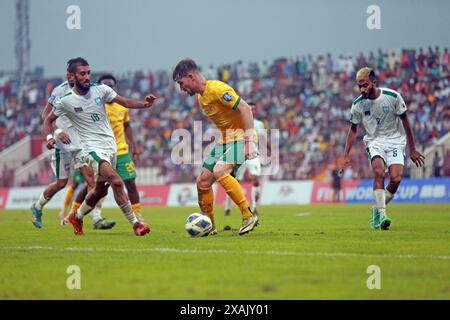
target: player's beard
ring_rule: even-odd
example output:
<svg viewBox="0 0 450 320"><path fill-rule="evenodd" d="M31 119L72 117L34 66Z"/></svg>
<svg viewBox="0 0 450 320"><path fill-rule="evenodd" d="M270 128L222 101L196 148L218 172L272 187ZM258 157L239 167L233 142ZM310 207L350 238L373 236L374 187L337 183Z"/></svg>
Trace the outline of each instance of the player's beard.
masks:
<svg viewBox="0 0 450 320"><path fill-rule="evenodd" d="M82 83L77 80L76 79L75 84L76 88L81 92L85 94L89 91L90 86L90 82L88 82L85 84Z"/></svg>

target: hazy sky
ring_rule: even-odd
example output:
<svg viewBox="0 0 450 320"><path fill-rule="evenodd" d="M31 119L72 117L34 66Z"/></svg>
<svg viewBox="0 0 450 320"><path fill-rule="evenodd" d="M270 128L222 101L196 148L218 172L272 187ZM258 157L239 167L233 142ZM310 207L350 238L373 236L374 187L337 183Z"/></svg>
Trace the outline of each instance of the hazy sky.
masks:
<svg viewBox="0 0 450 320"><path fill-rule="evenodd" d="M444 0L425 1L411 0L384 1L366 0L316 0L312 1L288 0L196 0L186 1L164 0L30 0L31 56L31 67L43 66L47 76L61 75L64 71L65 63L70 57L81 56L86 57L94 71L112 71L118 73L127 71L172 68L180 58L188 56L194 58L200 65L228 63L241 59L245 61L259 61L284 56L300 55L310 53L356 53L383 48L418 47L431 45L450 46L450 1ZM13 70L15 66L14 43L15 0L0 0L0 70ZM381 30L369 30L366 25L368 5L377 4L381 10ZM65 10L71 5L78 5L81 10L81 30L68 30L66 24L69 14Z"/></svg>

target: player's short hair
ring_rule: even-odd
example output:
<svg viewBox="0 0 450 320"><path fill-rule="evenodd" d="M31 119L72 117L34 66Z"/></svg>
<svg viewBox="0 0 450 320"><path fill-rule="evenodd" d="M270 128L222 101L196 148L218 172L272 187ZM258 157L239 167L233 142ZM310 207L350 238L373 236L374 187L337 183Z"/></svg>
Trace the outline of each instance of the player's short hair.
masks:
<svg viewBox="0 0 450 320"><path fill-rule="evenodd" d="M256 108L256 103L252 101L247 101L247 104L250 106L255 106Z"/></svg>
<svg viewBox="0 0 450 320"><path fill-rule="evenodd" d="M111 74L106 74L104 75L103 75L99 78L97 82L100 83L104 80L113 80L115 85L116 83L117 85L117 81L116 78Z"/></svg>
<svg viewBox="0 0 450 320"><path fill-rule="evenodd" d="M195 61L189 58L186 58L178 62L173 72L173 80L176 81L176 79L181 78L187 75L189 72L194 71L198 71L199 69Z"/></svg>
<svg viewBox="0 0 450 320"><path fill-rule="evenodd" d="M356 81L364 80L365 79L376 80L376 75L374 69L369 67L364 67L360 69L359 69L356 75Z"/></svg>
<svg viewBox="0 0 450 320"><path fill-rule="evenodd" d="M89 66L88 61L81 57L77 57L77 58L70 59L67 63L67 71L71 73L76 73L78 65L79 66Z"/></svg>

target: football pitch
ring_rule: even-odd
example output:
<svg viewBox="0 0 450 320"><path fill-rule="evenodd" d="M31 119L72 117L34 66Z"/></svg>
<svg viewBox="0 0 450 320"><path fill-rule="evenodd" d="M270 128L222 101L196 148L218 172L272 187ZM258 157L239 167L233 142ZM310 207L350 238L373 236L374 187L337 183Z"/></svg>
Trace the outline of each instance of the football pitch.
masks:
<svg viewBox="0 0 450 320"><path fill-rule="evenodd" d="M184 220L189 214L199 209L194 207L148 207L143 209L143 215L151 224L152 232L143 238L135 236L130 225L117 209L105 209L103 215L118 222L113 230L93 230L90 217L85 218L85 236L75 237L71 226L60 226L55 210L47 210L42 218L44 226L40 231L33 227L29 210L12 210L0 211L0 299L200 299L416 299L450 299L450 204L392 204L387 207L393 223L389 232L369 229L370 205L260 206L261 224L252 232L241 237L237 234L242 219L235 206L231 216L224 217L222 207L216 207L216 223L219 235L200 238L190 238L184 229ZM80 289L69 289L71 283L80 283ZM77 266L79 272L72 273L70 266ZM222 230L227 225L231 226L231 230ZM71 282L76 274L78 282Z"/></svg>

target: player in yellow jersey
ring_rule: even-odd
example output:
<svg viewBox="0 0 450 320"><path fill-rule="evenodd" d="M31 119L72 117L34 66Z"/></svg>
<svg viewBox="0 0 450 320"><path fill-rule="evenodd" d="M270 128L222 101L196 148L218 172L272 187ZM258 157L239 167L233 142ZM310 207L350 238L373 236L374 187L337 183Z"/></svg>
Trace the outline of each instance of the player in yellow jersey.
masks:
<svg viewBox="0 0 450 320"><path fill-rule="evenodd" d="M246 160L258 157L258 153L254 141L253 118L252 111L246 102L237 95L233 88L220 81L205 79L193 59L183 59L178 63L173 72L173 80L179 84L181 90L192 96L197 94L199 104L205 114L217 127L221 134L219 143L215 145L208 157L204 161L202 171L197 180L198 200L201 211L209 216L214 224L210 235L218 233L214 223L214 196L212 185L215 181L219 182L230 197L240 209L243 219L239 234L243 235L253 230L258 223L258 217L253 214L242 188L234 176L239 168Z"/></svg>
<svg viewBox="0 0 450 320"><path fill-rule="evenodd" d="M115 136L117 147L117 163L115 169L124 182L131 204L133 210L140 221L146 223L141 216L141 208L140 199L135 180L136 176L135 165L133 161L139 161L139 153L132 131L128 109L116 103L105 103L105 107ZM107 74L99 78L98 83L104 84L116 90L117 81L113 75ZM83 201L87 193L87 186L85 190L81 190L72 207L72 211L75 211ZM101 208L104 197L97 204L91 213L95 217L101 217ZM130 143L132 152L132 157L130 156L128 143ZM101 225L103 229L105 226Z"/></svg>

